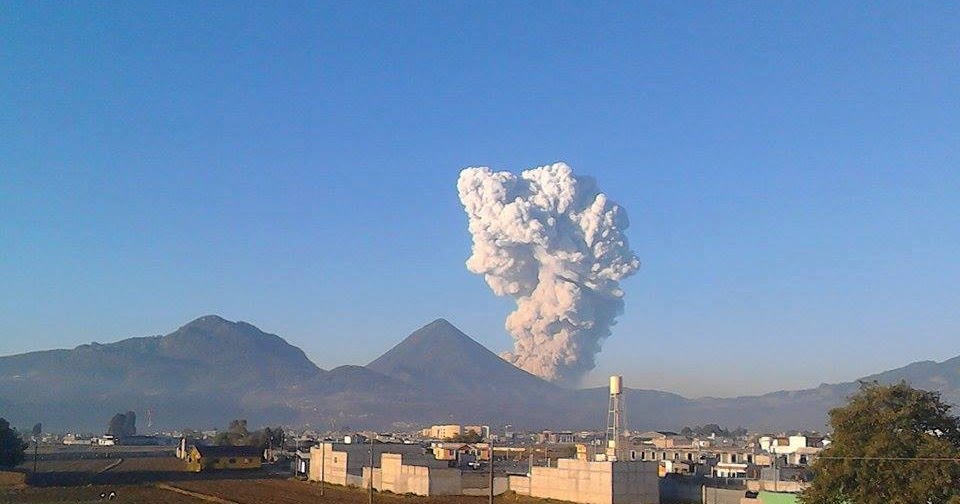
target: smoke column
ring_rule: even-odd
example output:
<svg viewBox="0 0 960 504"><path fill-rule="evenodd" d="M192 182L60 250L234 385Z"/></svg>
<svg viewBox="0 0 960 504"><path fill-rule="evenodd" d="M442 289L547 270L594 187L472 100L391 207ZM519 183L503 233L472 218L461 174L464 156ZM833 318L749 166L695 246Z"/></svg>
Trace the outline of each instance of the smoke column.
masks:
<svg viewBox="0 0 960 504"><path fill-rule="evenodd" d="M619 281L635 273L640 265L623 232L629 226L625 211L600 192L593 178L574 175L571 168L562 162L525 171L518 176L508 172L495 172L486 167L468 168L461 172L457 185L459 197L469 218L469 230L473 238L472 254L465 263L470 272L482 275L496 296L512 296L518 307L507 317L505 327L514 339L514 351L502 354L503 358L531 373L553 381L575 385L585 373L595 367L594 359L624 306Z"/></svg>

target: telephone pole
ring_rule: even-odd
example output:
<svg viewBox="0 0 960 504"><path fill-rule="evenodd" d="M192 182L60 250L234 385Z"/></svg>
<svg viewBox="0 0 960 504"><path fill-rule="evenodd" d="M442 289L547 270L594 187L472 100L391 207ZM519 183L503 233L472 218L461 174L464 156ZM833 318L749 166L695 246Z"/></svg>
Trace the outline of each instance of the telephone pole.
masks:
<svg viewBox="0 0 960 504"><path fill-rule="evenodd" d="M370 456L369 460L370 468L368 484L368 504L373 504L373 489L374 467L374 438L375 437L371 436L370 441Z"/></svg>
<svg viewBox="0 0 960 504"><path fill-rule="evenodd" d="M493 440L488 431L489 460L489 495L488 504L493 504L494 500L494 444Z"/></svg>
<svg viewBox="0 0 960 504"><path fill-rule="evenodd" d="M325 448L326 442L323 440L321 440L321 464L320 487L320 495L324 497L325 473Z"/></svg>

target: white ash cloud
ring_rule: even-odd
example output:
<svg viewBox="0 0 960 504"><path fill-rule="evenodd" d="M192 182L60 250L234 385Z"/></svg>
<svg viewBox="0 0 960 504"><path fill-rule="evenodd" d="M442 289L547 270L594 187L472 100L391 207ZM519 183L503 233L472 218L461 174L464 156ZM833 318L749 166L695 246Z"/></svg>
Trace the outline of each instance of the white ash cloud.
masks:
<svg viewBox="0 0 960 504"><path fill-rule="evenodd" d="M496 295L513 297L518 307L506 319L506 329L514 338L514 350L501 356L520 368L549 380L575 385L585 373L595 367L595 356L625 307L619 281L637 272L640 262L629 247L624 231L629 226L626 212L600 192L593 178L574 175L572 169L563 162L524 171L518 176L508 172L495 172L486 167L468 168L461 172L457 185L460 199L469 218L469 230L473 239L472 254L465 264L472 273L481 274Z"/></svg>

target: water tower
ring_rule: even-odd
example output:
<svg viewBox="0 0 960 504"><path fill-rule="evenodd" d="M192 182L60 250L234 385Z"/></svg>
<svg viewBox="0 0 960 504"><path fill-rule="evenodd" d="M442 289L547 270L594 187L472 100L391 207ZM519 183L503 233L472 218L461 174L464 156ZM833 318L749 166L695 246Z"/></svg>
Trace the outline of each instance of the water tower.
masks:
<svg viewBox="0 0 960 504"><path fill-rule="evenodd" d="M606 458L608 461L629 460L625 455L628 448L626 440L626 420L624 414L623 381L621 375L615 375L610 377L610 393L606 434Z"/></svg>

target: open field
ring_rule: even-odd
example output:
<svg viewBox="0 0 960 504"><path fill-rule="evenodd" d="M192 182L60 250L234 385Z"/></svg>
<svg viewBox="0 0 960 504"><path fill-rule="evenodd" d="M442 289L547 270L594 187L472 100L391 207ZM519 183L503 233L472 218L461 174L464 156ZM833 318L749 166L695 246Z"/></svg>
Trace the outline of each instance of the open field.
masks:
<svg viewBox="0 0 960 504"><path fill-rule="evenodd" d="M171 486L241 504L301 504L305 502L316 502L334 504L367 504L367 493L363 490L327 485L324 496L320 496L319 484L290 480L271 479L241 480L222 479L171 482ZM32 504L61 503L82 503L99 502L100 493L117 492L118 499L112 502L125 503L189 504L209 503L209 501L179 493L150 484L135 485L98 485L34 488L0 491L0 503L28 503ZM461 496L423 497L377 493L374 497L375 504L486 504L486 498ZM495 499L498 504L544 504L548 501L508 494Z"/></svg>
<svg viewBox="0 0 960 504"><path fill-rule="evenodd" d="M0 503L74 503L99 502L100 492L117 491L118 499L113 502L176 504L208 502L199 497L176 492L171 487L218 499L220 503L255 504L300 504L304 502L326 502L332 504L367 504L367 493L362 489L326 485L325 494L321 497L319 484L286 479L280 475L271 475L272 468L250 471L223 471L199 473L186 472L184 461L168 456L142 456L130 458L87 458L68 460L40 460L37 474L31 474L28 480L31 486L21 489L0 489ZM423 497L385 493L375 493L375 504L486 504L486 498L465 496ZM510 494L496 498L497 504L542 504L546 501ZM20 467L32 470L32 462Z"/></svg>
<svg viewBox="0 0 960 504"><path fill-rule="evenodd" d="M33 504L48 503L74 503L105 502L99 500L100 493L117 492L118 499L111 502L134 503L179 504L200 504L206 502L202 500L146 485L118 485L98 486L74 486L37 488L33 487L20 490L0 490L0 503L29 503Z"/></svg>
<svg viewBox="0 0 960 504"><path fill-rule="evenodd" d="M268 479L266 480L201 480L176 483L171 483L176 487L242 504L300 504L304 502L320 502L332 504L367 504L367 492L363 489L326 485L324 495L320 496L320 484L295 480ZM376 492L374 496L374 504L486 504L487 497L459 496L447 496L427 497ZM496 504L543 504L551 501L521 496L510 493L495 498Z"/></svg>
<svg viewBox="0 0 960 504"><path fill-rule="evenodd" d="M118 460L114 458L101 458L97 459L52 460L39 460L37 463L37 469L39 473L71 473L75 472L94 473L99 472ZM28 461L18 466L18 469L32 471L34 466L32 461Z"/></svg>

